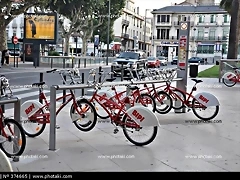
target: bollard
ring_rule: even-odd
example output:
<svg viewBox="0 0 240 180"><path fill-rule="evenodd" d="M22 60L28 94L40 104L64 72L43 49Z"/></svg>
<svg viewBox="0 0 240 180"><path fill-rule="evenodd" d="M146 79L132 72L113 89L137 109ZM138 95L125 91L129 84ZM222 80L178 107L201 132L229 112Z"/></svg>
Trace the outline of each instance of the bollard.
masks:
<svg viewBox="0 0 240 180"><path fill-rule="evenodd" d="M51 68L53 68L53 59L51 57Z"/></svg>
<svg viewBox="0 0 240 180"><path fill-rule="evenodd" d="M113 70L113 66L111 66L111 72L115 71ZM113 74L111 74L111 78L113 78Z"/></svg>
<svg viewBox="0 0 240 180"><path fill-rule="evenodd" d="M82 84L84 84L84 73L82 73ZM84 88L82 88L82 96L84 96Z"/></svg>
<svg viewBox="0 0 240 180"><path fill-rule="evenodd" d="M65 70L65 65L66 61L65 63L65 57L63 60L63 67Z"/></svg>
<svg viewBox="0 0 240 180"><path fill-rule="evenodd" d="M72 58L72 68L74 68L74 58Z"/></svg>
<svg viewBox="0 0 240 180"><path fill-rule="evenodd" d="M66 96L66 91L67 90L63 90L63 98L63 103L67 102L66 101L66 97L65 98L64 96ZM64 78L63 85L65 85L66 77L66 75L63 75L63 80Z"/></svg>
<svg viewBox="0 0 240 180"><path fill-rule="evenodd" d="M123 69L123 63L121 66L121 81L123 81L124 70Z"/></svg>
<svg viewBox="0 0 240 180"><path fill-rule="evenodd" d="M101 83L101 76L102 66L99 66L99 83Z"/></svg>
<svg viewBox="0 0 240 180"><path fill-rule="evenodd" d="M41 91L39 87L39 101L42 105L43 101L40 96ZM40 82L43 82L43 73L41 71L40 76Z"/></svg>
<svg viewBox="0 0 240 180"><path fill-rule="evenodd" d="M80 57L78 60L78 68L80 68Z"/></svg>
<svg viewBox="0 0 240 180"><path fill-rule="evenodd" d="M18 56L17 58L17 62L16 66L18 69Z"/></svg>
<svg viewBox="0 0 240 180"><path fill-rule="evenodd" d="M84 68L86 68L86 57L84 60Z"/></svg>

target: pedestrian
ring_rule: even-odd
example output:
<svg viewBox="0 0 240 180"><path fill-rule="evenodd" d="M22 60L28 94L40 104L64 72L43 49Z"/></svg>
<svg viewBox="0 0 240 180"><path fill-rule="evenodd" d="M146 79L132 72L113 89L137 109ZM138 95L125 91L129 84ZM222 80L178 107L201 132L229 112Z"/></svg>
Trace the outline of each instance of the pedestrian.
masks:
<svg viewBox="0 0 240 180"><path fill-rule="evenodd" d="M6 49L4 55L6 62L7 67L9 64L9 53L10 53L8 49Z"/></svg>
<svg viewBox="0 0 240 180"><path fill-rule="evenodd" d="M0 62L3 62L2 61L2 51L0 51ZM2 65L2 64L3 63L0 63L0 69Z"/></svg>

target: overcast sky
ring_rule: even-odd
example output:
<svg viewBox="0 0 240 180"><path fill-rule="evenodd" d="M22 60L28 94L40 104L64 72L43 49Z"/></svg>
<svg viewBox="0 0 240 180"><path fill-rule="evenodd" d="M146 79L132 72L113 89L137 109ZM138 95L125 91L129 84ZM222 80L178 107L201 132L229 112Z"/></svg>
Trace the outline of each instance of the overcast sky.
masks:
<svg viewBox="0 0 240 180"><path fill-rule="evenodd" d="M176 3L180 3L184 1L185 0L135 0L136 4L136 7L140 7L139 10L140 8L140 13L143 17L145 14L145 9L158 9L166 6L170 6L172 2L173 4ZM219 0L215 0L216 3L218 3L221 1ZM151 16L151 13L148 12L148 16Z"/></svg>

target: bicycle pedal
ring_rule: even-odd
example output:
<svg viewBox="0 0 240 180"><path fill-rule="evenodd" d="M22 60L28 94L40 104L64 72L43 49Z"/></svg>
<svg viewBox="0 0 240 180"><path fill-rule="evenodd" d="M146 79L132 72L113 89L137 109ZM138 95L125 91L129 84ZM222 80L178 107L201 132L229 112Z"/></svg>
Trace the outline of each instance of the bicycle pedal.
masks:
<svg viewBox="0 0 240 180"><path fill-rule="evenodd" d="M55 126L56 129L60 129L60 126L58 125Z"/></svg>
<svg viewBox="0 0 240 180"><path fill-rule="evenodd" d="M114 132L112 133L116 134L120 131L118 129L114 129Z"/></svg>

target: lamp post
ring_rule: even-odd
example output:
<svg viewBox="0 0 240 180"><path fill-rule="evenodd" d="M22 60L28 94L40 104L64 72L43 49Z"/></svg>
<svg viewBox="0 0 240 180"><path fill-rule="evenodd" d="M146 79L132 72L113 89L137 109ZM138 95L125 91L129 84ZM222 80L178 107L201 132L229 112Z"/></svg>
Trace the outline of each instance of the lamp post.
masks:
<svg viewBox="0 0 240 180"><path fill-rule="evenodd" d="M77 55L77 48L78 42L79 32L75 32L72 36L74 37L74 40L76 44L76 52L75 50L76 53L76 57Z"/></svg>
<svg viewBox="0 0 240 180"><path fill-rule="evenodd" d="M146 28L147 20L146 22L147 18L147 11L152 10L150 9L145 9L145 19L143 20L145 20L144 24L145 22L144 29L144 51L146 51Z"/></svg>
<svg viewBox="0 0 240 180"><path fill-rule="evenodd" d="M108 62L109 58L108 60L109 56L109 44L110 42L109 41L110 37L109 39L110 31L110 8L111 2L110 1L112 0L108 0L109 4L108 2L108 22L107 37L107 52L106 65L108 65Z"/></svg>
<svg viewBox="0 0 240 180"><path fill-rule="evenodd" d="M196 28L195 27L193 28L194 34L193 33L194 41L194 50L196 50L195 52L196 54L195 54L197 57L197 49L196 41L195 34Z"/></svg>

